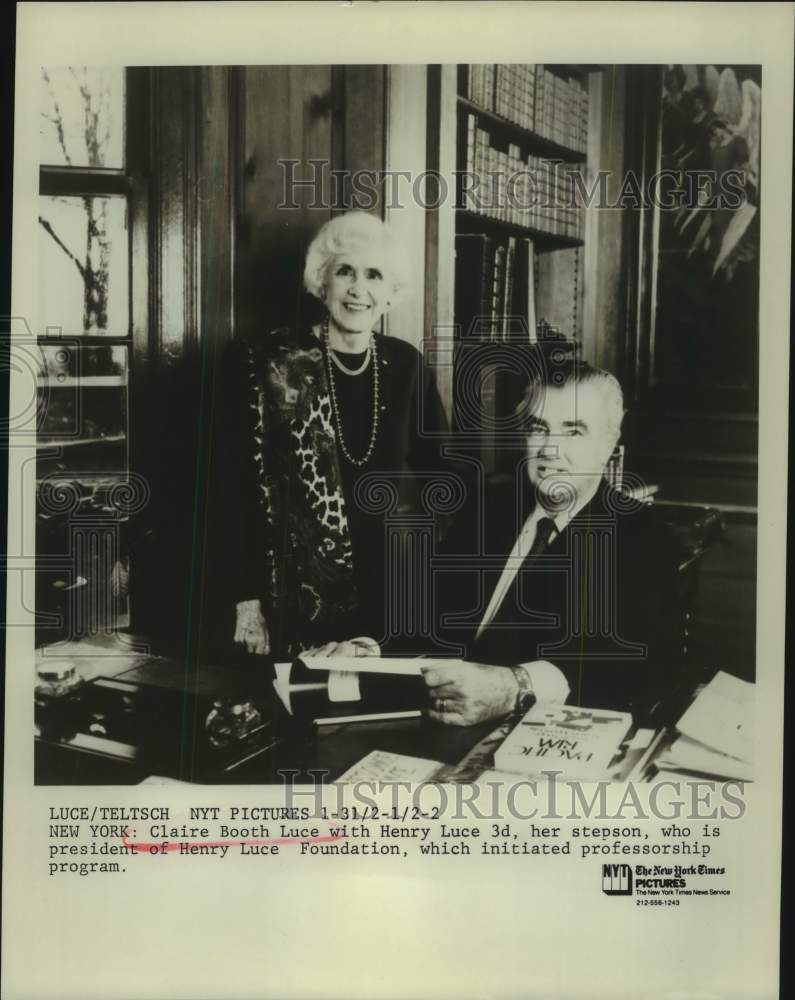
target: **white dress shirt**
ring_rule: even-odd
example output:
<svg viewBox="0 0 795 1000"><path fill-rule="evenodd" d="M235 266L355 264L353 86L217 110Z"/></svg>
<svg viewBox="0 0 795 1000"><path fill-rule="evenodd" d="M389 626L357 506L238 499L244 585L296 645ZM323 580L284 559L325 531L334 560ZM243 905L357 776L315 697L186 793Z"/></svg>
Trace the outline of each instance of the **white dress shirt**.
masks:
<svg viewBox="0 0 795 1000"><path fill-rule="evenodd" d="M516 540L484 614L476 635L478 639L493 620L535 540L538 525L541 519L552 516L538 504L526 521ZM538 660L520 665L527 671L537 701L565 702L570 692L569 684L561 670L549 661ZM570 521L592 498L598 487L598 482L592 491L579 499L577 505L552 517L554 528L549 538L549 544L562 532Z"/></svg>

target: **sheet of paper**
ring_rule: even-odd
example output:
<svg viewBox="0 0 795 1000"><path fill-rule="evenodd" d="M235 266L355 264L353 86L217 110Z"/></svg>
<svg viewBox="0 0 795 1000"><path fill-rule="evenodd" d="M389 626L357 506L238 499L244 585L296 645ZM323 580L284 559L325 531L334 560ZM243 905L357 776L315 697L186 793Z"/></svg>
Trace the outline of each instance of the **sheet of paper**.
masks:
<svg viewBox="0 0 795 1000"><path fill-rule="evenodd" d="M170 789L182 789L184 792L192 787L189 782L184 782L168 777L156 775L146 776L139 784L138 787L154 787L166 790Z"/></svg>
<svg viewBox="0 0 795 1000"><path fill-rule="evenodd" d="M337 779L338 783L344 782L348 783L360 781L405 782L419 783L427 780L437 773L442 766L441 762L405 755L377 750L373 750Z"/></svg>
<svg viewBox="0 0 795 1000"><path fill-rule="evenodd" d="M359 701L361 697L361 691L358 672L335 671L329 674L328 692L329 702L342 702Z"/></svg>
<svg viewBox="0 0 795 1000"><path fill-rule="evenodd" d="M291 663L275 663L275 672L276 676L273 683L274 688L278 696L287 712L292 715L292 710L290 698L290 687L289 682Z"/></svg>
<svg viewBox="0 0 795 1000"><path fill-rule="evenodd" d="M745 761L750 761L753 755L752 734L754 685L720 671L699 694L676 725L679 732L706 746Z"/></svg>
<svg viewBox="0 0 795 1000"><path fill-rule="evenodd" d="M350 723L354 724L370 722L384 722L394 720L420 718L422 714L421 710L400 710L402 711L371 713L359 713L341 716L319 717L313 720L316 726L341 726Z"/></svg>
<svg viewBox="0 0 795 1000"><path fill-rule="evenodd" d="M510 772L491 769L483 772L477 779L477 784L497 783L511 785L515 785L517 780L517 776Z"/></svg>
<svg viewBox="0 0 795 1000"><path fill-rule="evenodd" d="M384 674L419 676L424 668L431 666L436 661L418 657L406 658L372 657L368 656L356 657L333 657L311 656L304 654L300 658L302 663L309 669L337 672L362 672ZM454 663L462 661L451 660L444 663Z"/></svg>
<svg viewBox="0 0 795 1000"><path fill-rule="evenodd" d="M753 767L751 763L717 751L686 736L682 735L658 758L657 762L660 768L677 768L691 772L750 781L754 778Z"/></svg>
<svg viewBox="0 0 795 1000"><path fill-rule="evenodd" d="M645 750L651 742L655 733L654 729L643 728L639 728L630 740L628 747L629 750Z"/></svg>

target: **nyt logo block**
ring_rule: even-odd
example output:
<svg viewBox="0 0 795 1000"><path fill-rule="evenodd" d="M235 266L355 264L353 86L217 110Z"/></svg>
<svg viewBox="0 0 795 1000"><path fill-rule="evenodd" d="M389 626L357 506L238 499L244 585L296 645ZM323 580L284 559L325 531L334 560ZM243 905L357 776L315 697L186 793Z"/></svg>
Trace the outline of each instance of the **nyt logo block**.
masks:
<svg viewBox="0 0 795 1000"><path fill-rule="evenodd" d="M603 864L602 869L602 892L608 895L631 895L633 891L633 875L630 866L626 864Z"/></svg>

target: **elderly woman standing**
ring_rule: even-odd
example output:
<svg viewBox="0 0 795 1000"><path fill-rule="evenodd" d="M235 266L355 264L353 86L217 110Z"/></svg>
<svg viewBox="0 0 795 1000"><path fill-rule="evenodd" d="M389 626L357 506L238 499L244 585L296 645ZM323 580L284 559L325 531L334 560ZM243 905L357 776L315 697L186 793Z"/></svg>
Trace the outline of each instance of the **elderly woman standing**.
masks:
<svg viewBox="0 0 795 1000"><path fill-rule="evenodd" d="M407 472L439 472L439 439L446 425L434 383L417 350L405 341L377 334L373 328L404 292L404 259L388 227L374 215L349 211L324 225L308 248L303 284L325 306L324 320L309 330L277 330L246 346L243 357L248 424L244 433L253 448L243 471L243 570L237 603L235 640L250 652L286 656L326 642L325 651L352 654L349 636L365 635L379 641L384 637L385 543L383 514L366 509L356 488L362 477L380 474L405 488Z"/></svg>

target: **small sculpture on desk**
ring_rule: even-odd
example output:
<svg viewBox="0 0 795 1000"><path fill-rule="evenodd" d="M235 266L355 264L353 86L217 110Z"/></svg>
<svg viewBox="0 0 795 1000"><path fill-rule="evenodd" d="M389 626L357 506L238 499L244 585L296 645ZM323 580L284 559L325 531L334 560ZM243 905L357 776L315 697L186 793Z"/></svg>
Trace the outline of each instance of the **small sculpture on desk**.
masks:
<svg viewBox="0 0 795 1000"><path fill-rule="evenodd" d="M60 660L40 663L36 669L36 679L35 694L37 704L46 703L53 699L60 699L72 693L84 683L84 679L72 661Z"/></svg>
<svg viewBox="0 0 795 1000"><path fill-rule="evenodd" d="M77 730L78 699L70 697L85 685L85 679L73 661L60 659L38 664L36 669L35 702L34 716L36 725L40 734L50 739L69 740Z"/></svg>
<svg viewBox="0 0 795 1000"><path fill-rule="evenodd" d="M261 713L250 701L235 703L227 701L215 701L205 721L205 728L211 745L219 749L227 747L237 742L243 742L261 727L263 721Z"/></svg>

